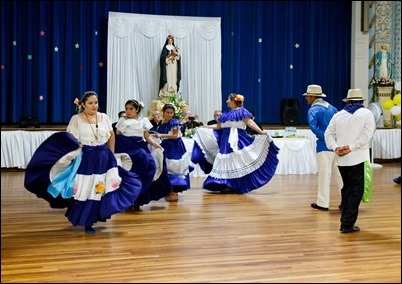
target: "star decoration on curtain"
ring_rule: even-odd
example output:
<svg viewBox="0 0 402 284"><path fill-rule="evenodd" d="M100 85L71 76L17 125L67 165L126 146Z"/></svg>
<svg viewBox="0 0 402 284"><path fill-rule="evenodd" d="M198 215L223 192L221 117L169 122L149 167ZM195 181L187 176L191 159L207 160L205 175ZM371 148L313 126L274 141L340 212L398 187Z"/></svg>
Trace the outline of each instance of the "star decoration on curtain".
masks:
<svg viewBox="0 0 402 284"><path fill-rule="evenodd" d="M40 36L45 36L45 31L41 30L40 32Z"/></svg>
<svg viewBox="0 0 402 284"><path fill-rule="evenodd" d="M12 42L14 47L15 46L17 45L17 42L15 41Z"/></svg>
<svg viewBox="0 0 402 284"><path fill-rule="evenodd" d="M77 42L75 45L76 50L77 49L79 48L79 44Z"/></svg>
<svg viewBox="0 0 402 284"><path fill-rule="evenodd" d="M258 41L260 43L262 43L262 38L259 38Z"/></svg>
<svg viewBox="0 0 402 284"><path fill-rule="evenodd" d="M44 96L42 95L40 95L39 98L40 101L43 101L44 100Z"/></svg>
<svg viewBox="0 0 402 284"><path fill-rule="evenodd" d="M294 69L292 68L294 67L292 63L289 67L290 69Z"/></svg>
<svg viewBox="0 0 402 284"><path fill-rule="evenodd" d="M98 35L98 32L96 30L94 34L97 35Z"/></svg>
<svg viewBox="0 0 402 284"><path fill-rule="evenodd" d="M54 51L57 52L58 52L58 47L56 47L58 46L54 47Z"/></svg>
<svg viewBox="0 0 402 284"><path fill-rule="evenodd" d="M32 55L30 54L28 54L27 58L28 60L32 60Z"/></svg>
<svg viewBox="0 0 402 284"><path fill-rule="evenodd" d="M295 48L299 48L299 44L297 42L295 45Z"/></svg>
<svg viewBox="0 0 402 284"><path fill-rule="evenodd" d="M100 67L103 67L104 65L104 63L102 61L98 63L99 68Z"/></svg>
<svg viewBox="0 0 402 284"><path fill-rule="evenodd" d="M5 65L3 63L1 66L1 70L4 70L5 69Z"/></svg>

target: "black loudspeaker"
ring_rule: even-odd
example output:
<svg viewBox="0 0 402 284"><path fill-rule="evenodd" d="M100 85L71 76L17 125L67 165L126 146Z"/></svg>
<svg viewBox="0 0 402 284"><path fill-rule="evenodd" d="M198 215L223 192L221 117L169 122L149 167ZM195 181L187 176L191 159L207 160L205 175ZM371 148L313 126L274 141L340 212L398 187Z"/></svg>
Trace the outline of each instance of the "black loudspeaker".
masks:
<svg viewBox="0 0 402 284"><path fill-rule="evenodd" d="M289 126L294 126L300 124L299 117L299 101L296 99L290 98L286 98L281 100L281 118L282 124Z"/></svg>
<svg viewBox="0 0 402 284"><path fill-rule="evenodd" d="M20 128L26 128L32 126L36 128L40 128L39 118L36 116L22 116L20 120Z"/></svg>

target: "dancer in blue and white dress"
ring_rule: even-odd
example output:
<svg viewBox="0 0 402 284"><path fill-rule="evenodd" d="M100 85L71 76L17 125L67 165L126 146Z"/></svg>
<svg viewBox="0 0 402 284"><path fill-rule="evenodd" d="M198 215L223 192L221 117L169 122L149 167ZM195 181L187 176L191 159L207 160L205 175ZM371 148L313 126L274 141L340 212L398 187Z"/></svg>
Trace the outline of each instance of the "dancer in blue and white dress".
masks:
<svg viewBox="0 0 402 284"><path fill-rule="evenodd" d="M161 146L163 147L166 160L169 178L173 187L172 192L164 198L168 201L175 202L179 201L178 193L188 190L190 187L190 179L189 174L194 168L190 164L190 152L187 152L184 142L182 141L180 129L181 125L178 119L174 118L175 108L173 104L165 104L162 110L163 120L161 125L157 129L156 138L162 139Z"/></svg>
<svg viewBox="0 0 402 284"><path fill-rule="evenodd" d="M114 154L115 138L109 117L104 113L98 113L98 101L97 94L91 90L84 93L81 100L76 99L79 106L79 113L72 117L67 127L67 132L57 132L45 140L35 152L26 169L24 184L27 190L48 201L52 208L67 208L65 215L73 225L85 226L85 232L89 234L95 234L94 224L99 221L105 221L115 214L126 210L135 202L141 192L142 184L137 174L125 170L118 165Z"/></svg>
<svg viewBox="0 0 402 284"><path fill-rule="evenodd" d="M133 206L136 210L140 206L147 204L153 200L158 200L169 194L173 190L168 176L166 163L163 159L163 148L153 140L149 132L153 126L148 118L138 116L143 108L143 103L133 99L125 102L125 109L126 117L120 118L116 125L116 140L115 153L125 153L129 156L126 158L120 156L124 168L138 174L142 182L142 190L140 195ZM152 148L152 154L149 148L149 144Z"/></svg>
<svg viewBox="0 0 402 284"><path fill-rule="evenodd" d="M193 163L202 161L212 163L212 169L203 184L203 188L212 191L229 192L233 192L241 194L247 193L261 187L269 182L273 176L279 162L277 156L279 149L268 134L259 128L257 124L253 121L253 114L243 107L244 96L238 94L229 94L227 104L231 111L221 114L218 124L212 128L221 131L215 147L213 145L217 135L212 134L205 130L200 131L195 137L195 142L203 154L201 155L199 149L192 157ZM259 134L254 136L249 135L246 131L247 125ZM203 132L209 133L206 136ZM213 151L218 146L218 150Z"/></svg>

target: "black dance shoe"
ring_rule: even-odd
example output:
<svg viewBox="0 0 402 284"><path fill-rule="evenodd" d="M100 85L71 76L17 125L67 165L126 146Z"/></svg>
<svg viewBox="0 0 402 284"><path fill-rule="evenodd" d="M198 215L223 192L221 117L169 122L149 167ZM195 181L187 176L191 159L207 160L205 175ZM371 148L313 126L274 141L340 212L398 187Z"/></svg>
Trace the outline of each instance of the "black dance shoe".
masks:
<svg viewBox="0 0 402 284"><path fill-rule="evenodd" d="M341 228L341 233L354 233L360 231L360 228L358 226L354 226L350 228Z"/></svg>
<svg viewBox="0 0 402 284"><path fill-rule="evenodd" d="M88 234L95 234L95 229L91 226L85 226L85 232Z"/></svg>
<svg viewBox="0 0 402 284"><path fill-rule="evenodd" d="M322 207L316 204L317 203L312 203L311 206L312 208L320 210L327 211L330 209L328 208Z"/></svg>

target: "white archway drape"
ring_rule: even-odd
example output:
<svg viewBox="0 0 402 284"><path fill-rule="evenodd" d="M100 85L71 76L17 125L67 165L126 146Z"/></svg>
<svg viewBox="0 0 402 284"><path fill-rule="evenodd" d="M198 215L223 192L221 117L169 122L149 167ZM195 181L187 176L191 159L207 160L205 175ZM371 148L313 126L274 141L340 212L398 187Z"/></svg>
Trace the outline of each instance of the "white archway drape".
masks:
<svg viewBox="0 0 402 284"><path fill-rule="evenodd" d="M181 73L180 92L183 98L188 101L193 114L198 114L204 123L213 118L214 109L220 109L222 105L221 86L221 35L220 18L169 16L124 13L110 12L108 24L107 95L107 113L113 122L118 119L118 112L124 109L125 102L130 99L142 100L145 104L145 108L141 114L147 116L152 100L158 99L160 70L159 65L160 54L167 36L172 34L175 38L175 44L179 48L181 56Z"/></svg>

